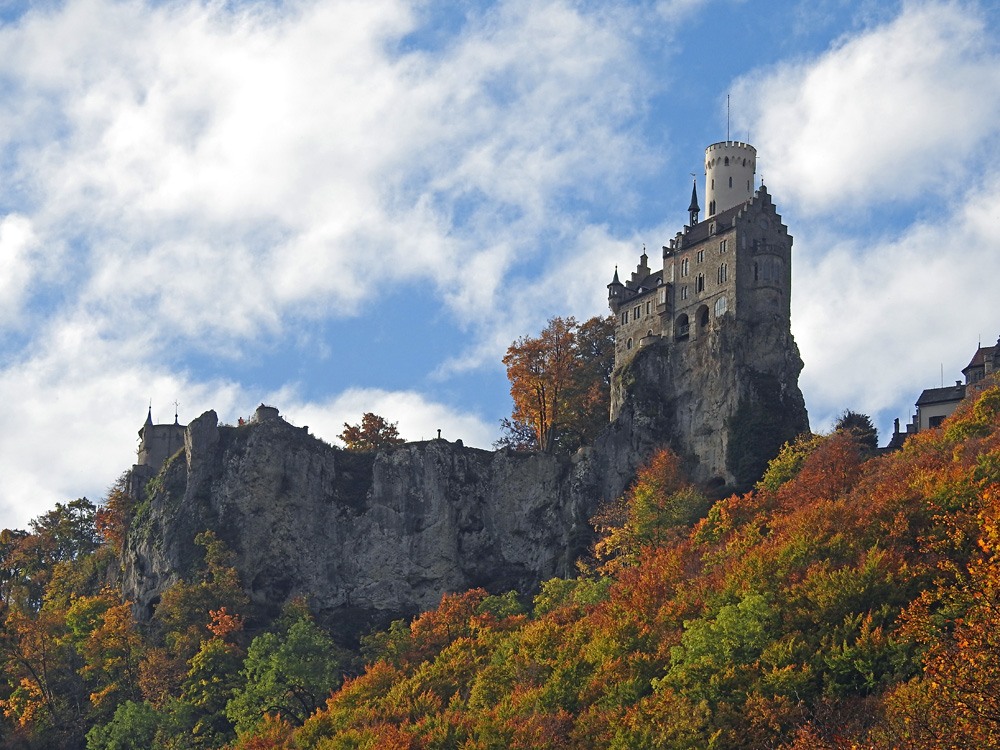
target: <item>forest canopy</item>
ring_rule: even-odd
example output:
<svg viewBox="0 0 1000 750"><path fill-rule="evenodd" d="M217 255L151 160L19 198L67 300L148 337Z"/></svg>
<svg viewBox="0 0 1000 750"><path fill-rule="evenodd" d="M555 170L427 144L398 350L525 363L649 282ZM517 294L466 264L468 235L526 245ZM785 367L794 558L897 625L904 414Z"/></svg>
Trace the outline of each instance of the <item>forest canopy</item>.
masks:
<svg viewBox="0 0 1000 750"><path fill-rule="evenodd" d="M942 427L913 435L899 452L882 455L872 449L867 423L853 418L829 435L806 435L786 445L751 492L717 499L685 477L675 455L657 452L625 495L596 515L597 542L575 578L544 581L535 594L475 590L446 595L437 608L364 637L359 649L336 643L302 601L292 601L277 618L264 617L249 601L227 545L208 530L197 537L202 561L164 593L150 622L138 625L116 589L121 538L144 504L129 503L120 483L101 505L79 499L38 517L29 530L0 532L0 733L4 748L142 748L371 750L776 748L787 750L1000 748L1000 386L966 402Z"/></svg>

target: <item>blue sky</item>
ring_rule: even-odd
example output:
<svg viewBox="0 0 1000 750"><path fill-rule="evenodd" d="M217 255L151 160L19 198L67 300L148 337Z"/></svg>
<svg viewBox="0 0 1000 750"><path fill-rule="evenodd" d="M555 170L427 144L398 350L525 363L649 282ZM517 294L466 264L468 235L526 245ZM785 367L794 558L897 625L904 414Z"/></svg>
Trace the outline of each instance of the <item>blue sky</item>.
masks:
<svg viewBox="0 0 1000 750"><path fill-rule="evenodd" d="M6 414L0 438L0 526L21 526L57 501L98 497L133 462L137 433L151 399L156 421L190 420L211 407L231 423L263 401L328 441L367 410L397 421L407 439L442 435L488 448L510 406L501 358L512 339L537 332L552 315L588 318L606 311L606 287L615 266L632 267L643 248L663 245L685 221L692 172L701 173L704 147L727 137L726 97L731 96L731 134L758 147L759 169L793 238L793 328L806 365L801 380L813 429L826 429L845 407L871 413L885 439L896 416L905 422L921 389L957 380L980 342L991 346L1000 334L1000 55L997 2L844 2L837 0L674 0L616 3L557 0L431 3L400 0L196 3L95 0L31 3L0 0L0 389Z"/></svg>

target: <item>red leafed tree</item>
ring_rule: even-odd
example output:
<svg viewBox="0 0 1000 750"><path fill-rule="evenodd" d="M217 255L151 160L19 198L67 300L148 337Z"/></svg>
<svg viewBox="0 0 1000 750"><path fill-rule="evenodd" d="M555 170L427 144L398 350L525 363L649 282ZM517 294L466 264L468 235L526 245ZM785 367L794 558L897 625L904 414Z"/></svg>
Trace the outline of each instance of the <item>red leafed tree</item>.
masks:
<svg viewBox="0 0 1000 750"><path fill-rule="evenodd" d="M391 423L382 417L373 413L369 412L363 415L361 423L356 425L344 424L344 429L339 437L344 443L347 450L359 452L373 451L381 448L404 443L404 439L400 437L397 428L397 423Z"/></svg>

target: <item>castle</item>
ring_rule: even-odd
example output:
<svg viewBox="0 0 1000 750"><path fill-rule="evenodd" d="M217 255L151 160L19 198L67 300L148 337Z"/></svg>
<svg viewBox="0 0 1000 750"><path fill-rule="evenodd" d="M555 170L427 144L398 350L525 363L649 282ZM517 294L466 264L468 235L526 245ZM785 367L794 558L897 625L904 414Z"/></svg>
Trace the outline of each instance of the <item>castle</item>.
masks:
<svg viewBox="0 0 1000 750"><path fill-rule="evenodd" d="M705 152L707 219L700 221L696 183L693 189L689 209L690 222L662 250L662 268L651 270L645 251L630 279L622 284L617 269L609 286L609 305L617 320L615 360L616 370L629 362L638 349L661 339L680 346L704 336L713 324L728 315L742 322L766 321L788 329L790 325L790 257L792 241L763 184L753 192L757 150L747 143L727 141L710 145Z"/></svg>
<svg viewBox="0 0 1000 750"><path fill-rule="evenodd" d="M623 284L616 269L608 290L609 306L616 319L615 358L611 400L612 423L638 408L645 414L658 413L673 449L686 461L690 475L698 481L745 489L756 480L784 442L808 430L808 417L797 380L802 364L790 329L791 255L792 240L763 183L755 191L756 149L749 144L728 140L707 146L704 163L707 217L701 221L696 183L692 188L688 225L663 247L661 267L651 268L645 249L632 276Z"/></svg>

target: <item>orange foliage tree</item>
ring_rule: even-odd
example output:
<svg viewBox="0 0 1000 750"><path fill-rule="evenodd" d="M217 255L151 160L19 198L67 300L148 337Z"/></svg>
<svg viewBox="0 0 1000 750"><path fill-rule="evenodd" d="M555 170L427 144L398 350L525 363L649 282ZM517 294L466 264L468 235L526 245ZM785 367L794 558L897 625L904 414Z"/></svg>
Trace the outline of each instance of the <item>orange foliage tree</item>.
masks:
<svg viewBox="0 0 1000 750"><path fill-rule="evenodd" d="M344 429L338 437L344 442L347 450L359 452L366 452L404 443L404 439L399 436L396 422L391 423L382 417L370 412L363 414L361 423L356 425L344 424Z"/></svg>
<svg viewBox="0 0 1000 750"><path fill-rule="evenodd" d="M550 320L537 338L523 336L511 345L502 361L506 366L513 406L511 419L501 422L507 435L499 444L551 452L556 446L569 451L593 438L598 430L607 422L611 369L613 365L613 321L609 318L592 318L581 325L573 318L556 317Z"/></svg>

